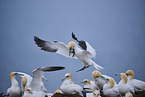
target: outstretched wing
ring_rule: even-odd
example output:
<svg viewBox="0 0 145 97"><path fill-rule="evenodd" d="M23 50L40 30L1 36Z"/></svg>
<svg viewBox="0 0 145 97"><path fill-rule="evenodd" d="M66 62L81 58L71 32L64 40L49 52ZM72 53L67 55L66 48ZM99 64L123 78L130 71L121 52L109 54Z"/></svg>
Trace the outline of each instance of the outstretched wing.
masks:
<svg viewBox="0 0 145 97"><path fill-rule="evenodd" d="M69 50L67 46L68 45L66 45L62 42L55 41L53 42L45 41L35 36L34 35L34 40L36 44L40 47L42 48L40 49L48 52L55 52L59 54L63 55L70 58L76 58L76 56L72 57L73 56L72 52L70 56L69 55Z"/></svg>
<svg viewBox="0 0 145 97"><path fill-rule="evenodd" d="M41 87L40 86L41 81L42 83L42 79L44 72L49 72L54 71L61 70L65 69L65 67L59 66L52 66L48 67L43 67L33 70L33 78L31 83L30 86L33 90L38 90L36 89L40 90Z"/></svg>
<svg viewBox="0 0 145 97"><path fill-rule="evenodd" d="M79 41L76 37L75 34L73 34L73 32L72 32L72 38L77 41L79 44L78 45L84 50L88 51L90 53L89 55L91 58L95 58L96 55L96 52L95 49L89 43L83 40ZM90 55L91 54L91 55Z"/></svg>

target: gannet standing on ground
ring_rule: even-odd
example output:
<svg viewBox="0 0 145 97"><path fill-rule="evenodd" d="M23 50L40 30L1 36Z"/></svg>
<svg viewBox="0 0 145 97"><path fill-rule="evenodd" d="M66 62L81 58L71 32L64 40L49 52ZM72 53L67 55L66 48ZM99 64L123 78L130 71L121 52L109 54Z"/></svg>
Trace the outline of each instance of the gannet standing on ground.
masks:
<svg viewBox="0 0 145 97"><path fill-rule="evenodd" d="M33 78L29 75L29 74L21 72L17 72L17 73L25 75L20 77L22 77L21 84L22 90L24 93L25 88L29 86ZM47 94L47 90L44 86L44 84L41 80L40 86L42 91L46 92ZM43 75L42 78L42 79L47 80ZM25 83L24 85L22 84ZM25 84L26 84L26 85L25 86Z"/></svg>
<svg viewBox="0 0 145 97"><path fill-rule="evenodd" d="M55 52L57 53L65 56L71 58L79 59L84 65L85 66L81 69L77 71L81 71L89 67L89 66L93 66L97 69L99 70L104 68L102 67L97 64L92 60L89 58L95 57L96 54L95 49L94 49L86 42L84 42L88 45L85 46L85 50L82 50L76 46L78 45L73 41L69 42L68 45L68 46L62 42L55 41L53 42L45 41L41 39L37 38L39 37L34 36L34 40L36 44L40 47L42 48L40 49L48 52ZM83 48L82 45L81 47Z"/></svg>
<svg viewBox="0 0 145 97"><path fill-rule="evenodd" d="M42 67L35 70L33 70L33 78L30 84L30 88L32 89L25 90L24 95L23 97L45 97L47 94L43 91L41 89L40 82L41 84L43 74L45 73L43 72L47 72L54 71L64 69L64 67L56 66L54 67Z"/></svg>
<svg viewBox="0 0 145 97"><path fill-rule="evenodd" d="M135 89L135 91L141 91L145 90L145 82L137 79L134 79L134 72L132 70L128 70L127 72L126 70L126 74L128 77L128 83L132 85Z"/></svg>
<svg viewBox="0 0 145 97"><path fill-rule="evenodd" d="M124 96L126 96L124 95L128 92L130 92L134 94L134 87L127 82L128 80L127 75L125 73L121 73L119 74L115 74L116 76L120 76L121 78L121 79L118 85L118 89L121 95Z"/></svg>
<svg viewBox="0 0 145 97"><path fill-rule="evenodd" d="M120 97L118 87L117 83L116 85L114 79L110 78L109 77L109 82L103 86L103 92L106 97Z"/></svg>
<svg viewBox="0 0 145 97"><path fill-rule="evenodd" d="M60 88L63 92L65 94L78 94L82 96L84 95L82 93L83 89L80 85L74 84L71 83L72 77L73 76L69 73L66 73L64 78L63 77L62 81L65 80L64 81L60 87Z"/></svg>
<svg viewBox="0 0 145 97"><path fill-rule="evenodd" d="M91 97L89 96L93 97L93 93L91 93L95 90L98 90L98 88L94 81L91 81L87 79L85 79L81 82L79 82L84 84L83 90L84 88L84 92L86 92L86 96L89 97Z"/></svg>
<svg viewBox="0 0 145 97"><path fill-rule="evenodd" d="M114 78L111 77L106 75L102 75L100 71L94 70L92 73L92 77L93 77L96 85L97 85L100 90L103 90L104 83L105 85L107 83L105 79L113 78L112 79ZM116 83L116 82L115 81L115 83Z"/></svg>
<svg viewBox="0 0 145 97"><path fill-rule="evenodd" d="M91 81L87 79L85 79L81 82L79 82L85 84L83 88L87 91L91 91L98 90L98 88L94 81Z"/></svg>
<svg viewBox="0 0 145 97"><path fill-rule="evenodd" d="M16 76L20 76L23 75L15 72L11 72L10 77L11 83L11 87L7 89L7 97L21 97L21 91L19 85L19 84L15 78Z"/></svg>

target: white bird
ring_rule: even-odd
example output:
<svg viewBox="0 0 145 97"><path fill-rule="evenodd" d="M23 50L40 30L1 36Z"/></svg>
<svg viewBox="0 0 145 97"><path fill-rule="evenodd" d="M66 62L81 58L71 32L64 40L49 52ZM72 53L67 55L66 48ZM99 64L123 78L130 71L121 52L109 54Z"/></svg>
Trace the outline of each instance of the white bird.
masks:
<svg viewBox="0 0 145 97"><path fill-rule="evenodd" d="M96 90L94 90L93 93L93 97L102 97L100 95L100 91Z"/></svg>
<svg viewBox="0 0 145 97"><path fill-rule="evenodd" d="M128 77L128 83L132 85L135 89L135 91L144 91L145 89L145 82L137 79L134 79L134 74L133 70L128 70L127 72L126 70L126 74Z"/></svg>
<svg viewBox="0 0 145 97"><path fill-rule="evenodd" d="M94 81L91 81L87 79L85 79L81 82L79 82L85 84L83 88L86 90L84 91L91 91L98 90L98 88Z"/></svg>
<svg viewBox="0 0 145 97"><path fill-rule="evenodd" d="M125 94L125 97L133 97L132 93L129 92Z"/></svg>
<svg viewBox="0 0 145 97"><path fill-rule="evenodd" d="M120 76L121 78L121 79L118 85L118 89L121 95L124 96L126 96L124 95L128 92L130 92L134 94L134 87L128 83L128 79L126 74L125 73L121 73L119 74L115 74L116 76Z"/></svg>
<svg viewBox="0 0 145 97"><path fill-rule="evenodd" d="M42 75L43 77L44 72L54 71L64 69L64 67L61 67L58 66L54 67L42 67L35 70L33 70L33 78L30 84L31 89L27 89L29 90L25 89L24 96L22 97L46 97L44 96L48 94L46 93L45 92L41 90L41 88L40 84L42 80Z"/></svg>
<svg viewBox="0 0 145 97"><path fill-rule="evenodd" d="M55 41L53 42L45 41L41 39L37 38L39 37L34 36L34 40L36 44L40 47L42 48L40 49L48 52L55 52L59 54L64 55L66 57L78 59L84 64L84 67L76 72L81 71L89 67L89 66L93 66L97 69L99 70L104 68L102 67L97 64L92 60L90 59L94 57L95 57L96 54L95 49L92 48L88 42L82 41L78 41L74 34L72 32L72 37L79 42L79 44L82 48L83 49L78 48L77 44L73 41L69 42L68 45L67 45L62 42Z"/></svg>
<svg viewBox="0 0 145 97"><path fill-rule="evenodd" d="M84 95L82 93L83 89L80 85L74 84L73 85L71 81L72 79L72 75L70 73L66 73L64 78L63 77L62 81L65 80L64 81L60 87L61 91L62 90L64 94L78 94L82 96Z"/></svg>
<svg viewBox="0 0 145 97"><path fill-rule="evenodd" d="M110 78L109 79L109 83L105 84L103 87L103 92L106 97L120 97L118 87L117 83L116 85L114 79Z"/></svg>
<svg viewBox="0 0 145 97"><path fill-rule="evenodd" d="M114 78L111 77L106 75L102 75L100 71L94 70L92 73L92 77L93 77L96 85L97 85L100 90L103 90L104 83L105 85L107 83L105 79L113 78L112 79ZM115 81L115 83L116 83L116 82Z"/></svg>
<svg viewBox="0 0 145 97"><path fill-rule="evenodd" d="M18 82L15 78L16 76L20 76L23 75L15 72L11 72L10 77L11 83L11 87L7 89L7 97L21 97L21 92L20 87Z"/></svg>
<svg viewBox="0 0 145 97"><path fill-rule="evenodd" d="M21 84L22 90L24 93L25 88L29 86L33 78L28 74L26 73L21 72L17 72L17 73L25 75L20 77L22 77ZM43 91L47 93L47 89L44 87L44 84L41 80L40 86L42 91ZM47 80L43 75L42 78L42 79Z"/></svg>

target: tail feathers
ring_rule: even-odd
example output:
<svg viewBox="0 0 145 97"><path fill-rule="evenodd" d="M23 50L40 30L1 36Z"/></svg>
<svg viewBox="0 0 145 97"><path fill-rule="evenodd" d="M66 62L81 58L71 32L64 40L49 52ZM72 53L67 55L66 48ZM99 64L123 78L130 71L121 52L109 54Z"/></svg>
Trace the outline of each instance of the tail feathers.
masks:
<svg viewBox="0 0 145 97"><path fill-rule="evenodd" d="M93 63L94 68L98 69L96 70L105 69L103 67L99 65L94 62Z"/></svg>

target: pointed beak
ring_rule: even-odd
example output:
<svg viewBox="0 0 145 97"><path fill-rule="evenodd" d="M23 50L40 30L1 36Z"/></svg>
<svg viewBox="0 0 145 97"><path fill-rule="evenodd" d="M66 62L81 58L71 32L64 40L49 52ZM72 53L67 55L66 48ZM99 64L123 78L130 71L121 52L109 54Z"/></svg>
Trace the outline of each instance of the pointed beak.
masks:
<svg viewBox="0 0 145 97"><path fill-rule="evenodd" d="M33 94L31 90L27 91L30 93L28 94Z"/></svg>
<svg viewBox="0 0 145 97"><path fill-rule="evenodd" d="M18 76L25 76L22 74L16 73L13 75Z"/></svg>
<svg viewBox="0 0 145 97"><path fill-rule="evenodd" d="M85 84L84 83L83 81L81 82L79 83L81 83Z"/></svg>
<svg viewBox="0 0 145 97"><path fill-rule="evenodd" d="M67 78L65 76L61 81L63 81Z"/></svg>
<svg viewBox="0 0 145 97"><path fill-rule="evenodd" d="M116 76L120 76L120 74L115 74Z"/></svg>
<svg viewBox="0 0 145 97"><path fill-rule="evenodd" d="M47 79L43 76L42 75L42 79L48 82L48 79Z"/></svg>

